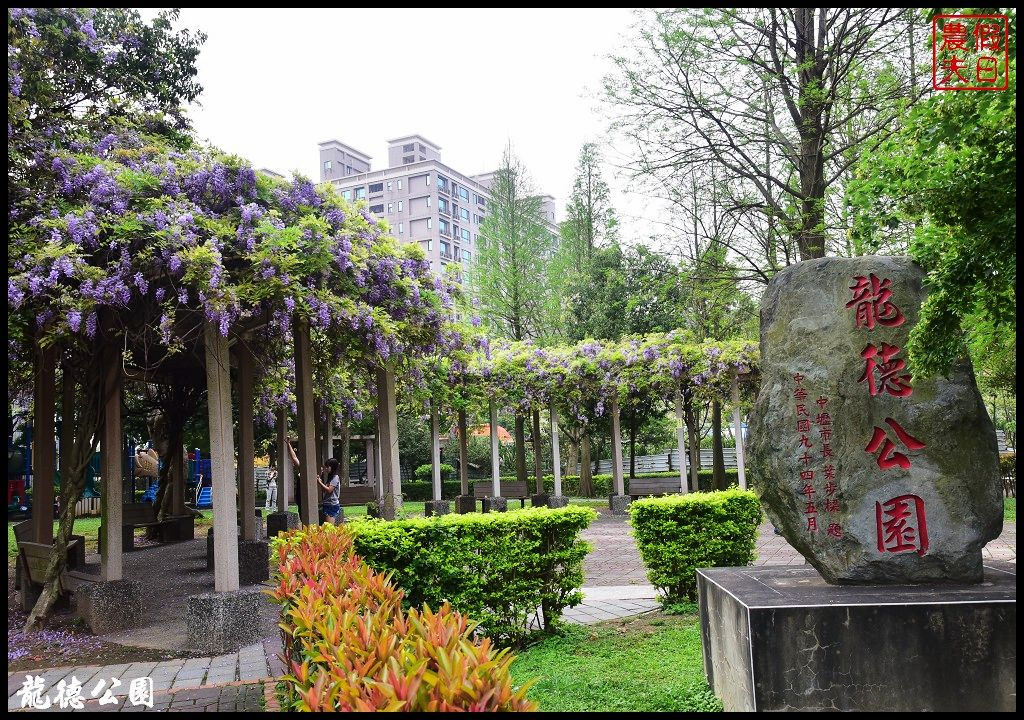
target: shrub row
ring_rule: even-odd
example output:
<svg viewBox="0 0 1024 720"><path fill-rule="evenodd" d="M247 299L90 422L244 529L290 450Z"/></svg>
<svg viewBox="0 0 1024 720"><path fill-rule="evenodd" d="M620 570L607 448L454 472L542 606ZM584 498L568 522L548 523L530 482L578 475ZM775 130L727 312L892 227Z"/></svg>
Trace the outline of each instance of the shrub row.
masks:
<svg viewBox="0 0 1024 720"><path fill-rule="evenodd" d="M591 508L572 506L558 509L530 508L500 513L453 515L392 521L357 519L347 524L354 536L355 550L374 570L390 573L394 583L403 589L409 606L425 604L436 607L447 601L457 610L479 621L481 631L502 644L518 644L531 634L531 620L540 617L548 630L566 607L576 606L582 600L583 560L591 548L579 535L597 515Z"/></svg>
<svg viewBox="0 0 1024 720"><path fill-rule="evenodd" d="M353 553L353 540L347 529L326 525L282 535L274 542L279 564L276 589L267 592L281 607L281 622L287 673L277 685L283 711L524 711L537 709L524 695L531 682L516 690L508 673L513 657L507 649L496 652L488 638L474 639L474 623L445 603L434 613L427 607L403 611L403 592L394 586L386 574L376 573Z"/></svg>
<svg viewBox="0 0 1024 720"><path fill-rule="evenodd" d="M696 599L696 569L723 566L745 566L753 560L757 531L762 515L759 499L752 491L731 489L724 491L640 499L630 504L630 518L635 539L652 584L661 591L663 603L669 604Z"/></svg>
<svg viewBox="0 0 1024 720"><path fill-rule="evenodd" d="M431 482L403 482L402 489L404 499L408 501L427 501L433 499L433 491ZM605 497L611 494L612 478L611 474L597 474L592 477L595 497ZM567 476L562 479L562 494L570 497L581 497L579 476ZM461 490L460 482L456 479L442 481L442 497L452 499L459 495ZM712 470L700 470L698 477L699 490L710 492L713 488ZM678 471L670 472L638 473L637 478L670 477L678 477ZM725 470L726 485L738 484L737 470ZM552 495L554 491L553 475L544 475L545 492ZM501 477L501 483L511 482L516 479L514 475ZM534 476L528 475L528 487L532 491L535 481ZM470 491L472 494L472 484L485 479L479 478L470 478ZM628 493L629 478L625 477L624 484Z"/></svg>

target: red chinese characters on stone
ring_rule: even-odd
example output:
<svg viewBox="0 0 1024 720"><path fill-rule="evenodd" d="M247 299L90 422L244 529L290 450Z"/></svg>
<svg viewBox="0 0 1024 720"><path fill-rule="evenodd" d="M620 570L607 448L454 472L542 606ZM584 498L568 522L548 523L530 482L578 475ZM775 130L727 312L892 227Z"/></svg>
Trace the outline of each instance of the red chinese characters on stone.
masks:
<svg viewBox="0 0 1024 720"><path fill-rule="evenodd" d="M843 534L842 529L840 524L836 523L830 523L827 529L827 533L831 536L837 538L842 538Z"/></svg>
<svg viewBox="0 0 1024 720"><path fill-rule="evenodd" d="M870 330L874 329L876 323L884 326L893 327L901 325L905 322L905 318L901 311L890 301L892 295L891 280L887 278L880 279L872 273L868 277L860 276L854 277L855 285L849 287L853 292L853 299L845 304L846 308L855 307L855 316L856 328L865 327Z"/></svg>
<svg viewBox="0 0 1024 720"><path fill-rule="evenodd" d="M873 437L865 449L867 453L874 454L881 446L882 450L877 460L878 466L884 470L897 466L909 471L912 462L903 453L895 452L895 445L887 436L885 431L875 425ZM898 438L908 450L922 450L926 445L906 432L893 418L886 418L885 422L894 430Z"/></svg>
<svg viewBox="0 0 1024 720"><path fill-rule="evenodd" d="M865 361L865 369L858 382L867 381L870 396L875 396L884 391L894 396L901 397L906 397L912 394L913 390L910 384L911 375L901 372L905 367L905 362L901 359L892 358L902 350L897 346L891 345L883 342L880 347L870 344L865 347L861 354ZM879 375L877 382L875 375L877 371Z"/></svg>
<svg viewBox="0 0 1024 720"><path fill-rule="evenodd" d="M884 502L876 502L876 535L878 551L896 553L916 551L921 557L927 552L929 545L924 501L919 496L909 494L896 497Z"/></svg>

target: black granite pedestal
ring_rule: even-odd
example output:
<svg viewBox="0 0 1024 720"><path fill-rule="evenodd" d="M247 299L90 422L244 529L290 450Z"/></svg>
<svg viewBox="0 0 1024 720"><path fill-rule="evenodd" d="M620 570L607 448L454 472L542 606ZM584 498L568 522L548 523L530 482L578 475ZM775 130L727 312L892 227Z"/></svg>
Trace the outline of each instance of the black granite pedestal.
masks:
<svg viewBox="0 0 1024 720"><path fill-rule="evenodd" d="M975 585L829 586L812 567L759 567L702 569L697 572L705 671L710 686L728 711L847 710L870 711L1012 711L1016 709L1016 587L1015 563L986 563L984 583Z"/></svg>

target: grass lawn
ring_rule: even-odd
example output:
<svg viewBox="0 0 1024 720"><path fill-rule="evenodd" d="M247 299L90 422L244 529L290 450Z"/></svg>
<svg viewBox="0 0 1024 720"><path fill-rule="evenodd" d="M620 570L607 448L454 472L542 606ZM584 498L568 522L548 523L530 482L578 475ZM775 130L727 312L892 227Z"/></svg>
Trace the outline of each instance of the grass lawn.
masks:
<svg viewBox="0 0 1024 720"><path fill-rule="evenodd" d="M541 711L720 711L722 706L709 689L703 673L699 618L694 607L691 613L670 616L659 613L587 626L565 626L561 635L547 638L519 653L511 669L516 684L522 684L533 678L540 678L528 691L528 696L539 703Z"/></svg>
<svg viewBox="0 0 1024 720"><path fill-rule="evenodd" d="M1016 522L1016 497L1012 498L1004 498L1004 522Z"/></svg>

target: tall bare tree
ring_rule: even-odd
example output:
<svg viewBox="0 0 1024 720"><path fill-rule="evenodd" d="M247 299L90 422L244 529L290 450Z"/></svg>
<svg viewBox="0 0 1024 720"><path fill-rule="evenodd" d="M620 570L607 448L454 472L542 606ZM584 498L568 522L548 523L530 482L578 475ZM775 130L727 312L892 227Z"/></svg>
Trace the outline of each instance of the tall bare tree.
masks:
<svg viewBox="0 0 1024 720"><path fill-rule="evenodd" d="M642 16L640 33L629 53L613 57L617 70L605 79L605 94L614 117L613 126L634 147L631 171L656 181L670 195L680 196L679 180L692 168L703 173L713 167L727 193L726 211L735 215L741 230L728 240L731 250L749 254L752 236L760 240L758 261L773 275L773 264L793 262L788 243L776 244L772 229L778 227L803 259L821 257L841 243L840 219L831 215L828 200L863 150L874 146L894 129L898 117L922 92L909 84L916 80L906 26L924 20L897 9L805 8L654 10Z"/></svg>

